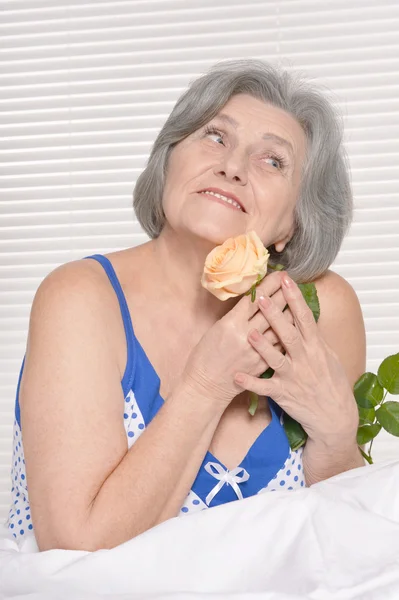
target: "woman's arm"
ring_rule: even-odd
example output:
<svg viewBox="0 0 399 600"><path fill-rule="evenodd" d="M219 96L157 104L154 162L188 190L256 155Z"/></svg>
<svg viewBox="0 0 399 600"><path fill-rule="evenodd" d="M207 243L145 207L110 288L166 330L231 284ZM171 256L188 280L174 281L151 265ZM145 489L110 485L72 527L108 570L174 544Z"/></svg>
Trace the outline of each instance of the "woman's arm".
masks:
<svg viewBox="0 0 399 600"><path fill-rule="evenodd" d="M183 504L205 455L223 411L211 398L203 398L181 380L152 421L128 451L123 421L124 400L119 371L107 324L107 291L101 279L84 261L64 264L47 276L39 287L32 305L25 366L20 388L21 419L29 496L36 539L40 550L56 548L90 550L114 547L134 537L176 513ZM170 508L169 515L164 513L166 502Z"/></svg>
<svg viewBox="0 0 399 600"><path fill-rule="evenodd" d="M329 271L315 282L320 303L320 317L318 323L319 330L327 344L334 350L343 366L352 389L357 380L366 371L366 336L364 322L360 304L354 289L344 278L333 271ZM329 448L308 440L303 452L304 469L307 485L311 485L345 471L366 465L354 440L343 439L333 448Z"/></svg>

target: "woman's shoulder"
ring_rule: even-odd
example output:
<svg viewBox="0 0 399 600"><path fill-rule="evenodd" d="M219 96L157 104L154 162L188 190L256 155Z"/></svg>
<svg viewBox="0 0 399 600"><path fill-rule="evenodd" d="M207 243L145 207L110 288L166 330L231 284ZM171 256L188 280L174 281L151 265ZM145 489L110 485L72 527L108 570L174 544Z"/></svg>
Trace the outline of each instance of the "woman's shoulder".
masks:
<svg viewBox="0 0 399 600"><path fill-rule="evenodd" d="M345 369L352 387L366 369L366 333L361 304L358 296L354 288L349 281L339 274L329 270L327 274L315 281L320 307L320 316L317 324L319 332L328 345L336 354L339 360Z"/></svg>
<svg viewBox="0 0 399 600"><path fill-rule="evenodd" d="M359 299L355 290L349 281L339 274L329 269L321 276L314 281L320 305L320 322L322 322L322 311L323 313L323 322L328 318L335 318L339 312L359 316L361 312Z"/></svg>
<svg viewBox="0 0 399 600"><path fill-rule="evenodd" d="M314 281L318 294L328 294L329 296L339 294L343 290L349 290L353 288L349 282L343 276L336 272L328 268L325 272L316 279Z"/></svg>
<svg viewBox="0 0 399 600"><path fill-rule="evenodd" d="M72 293L75 291L80 291L82 296L86 293L97 296L105 301L110 298L113 298L114 294L106 271L103 266L99 261L88 256L83 258L64 263L58 266L48 273L41 283L36 293L50 292L50 290L57 291L61 294L64 292ZM135 259L134 247L123 250L100 255L105 257L110 262L118 280L123 286L123 282L127 281L129 277L129 267L132 274L138 261Z"/></svg>
<svg viewBox="0 0 399 600"><path fill-rule="evenodd" d="M41 282L36 291L33 302L46 298L47 299L51 297L55 302L58 298L60 303L64 298L65 302L74 297L86 298L92 300L97 297L104 300L107 298L107 291L106 280L100 270L101 266L96 261L92 260L80 259L61 264L48 273Z"/></svg>
<svg viewBox="0 0 399 600"><path fill-rule="evenodd" d="M95 317L98 326L104 325L104 331L113 332L119 309L115 293L103 268L96 260L78 259L60 265L48 273L41 282L35 293L32 304L30 317L33 324L37 323L40 330L42 318L53 319L61 325L67 321L72 324L85 316Z"/></svg>

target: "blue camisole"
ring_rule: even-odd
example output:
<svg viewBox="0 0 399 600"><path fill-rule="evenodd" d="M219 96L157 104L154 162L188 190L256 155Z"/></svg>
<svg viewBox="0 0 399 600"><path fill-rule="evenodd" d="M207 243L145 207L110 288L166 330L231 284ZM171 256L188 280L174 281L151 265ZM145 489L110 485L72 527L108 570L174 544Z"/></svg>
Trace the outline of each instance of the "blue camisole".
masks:
<svg viewBox="0 0 399 600"><path fill-rule="evenodd" d="M302 459L303 447L296 451L291 451L283 425L284 412L269 396L268 400L272 416L272 420L256 439L239 465L231 471L208 450L205 455L194 482L180 510L180 515L186 514L255 495L262 492L280 490L294 490L305 486ZM121 383L124 397L124 412L121 416L126 433L128 448L132 446L164 404L164 400L160 394L160 379L135 334L125 296L112 264L105 255L95 254L83 258L97 260L103 267L118 298L127 342L127 363ZM18 541L33 533L25 466L19 404L19 389L25 361L25 355L21 367L17 386L13 438L13 453L11 470L12 502L6 523Z"/></svg>

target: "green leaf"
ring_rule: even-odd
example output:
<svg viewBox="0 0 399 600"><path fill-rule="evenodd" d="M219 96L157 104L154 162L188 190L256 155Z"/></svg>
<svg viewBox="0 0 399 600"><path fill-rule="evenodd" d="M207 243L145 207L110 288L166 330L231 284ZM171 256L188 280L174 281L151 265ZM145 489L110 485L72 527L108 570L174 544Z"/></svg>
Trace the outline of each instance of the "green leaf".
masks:
<svg viewBox="0 0 399 600"><path fill-rule="evenodd" d="M375 409L373 408L367 409L362 407L358 405L359 419L359 421L360 425L371 424L373 424L375 420L376 416Z"/></svg>
<svg viewBox="0 0 399 600"><path fill-rule="evenodd" d="M378 370L378 379L380 384L391 394L399 394L399 353L386 357L382 362Z"/></svg>
<svg viewBox="0 0 399 600"><path fill-rule="evenodd" d="M280 271L285 270L285 266L281 264L277 264L273 266L269 264L268 263L268 268L275 271Z"/></svg>
<svg viewBox="0 0 399 600"><path fill-rule="evenodd" d="M370 372L365 372L356 382L353 389L355 398L358 406L368 409L372 408L380 404L383 398L384 390L380 384L376 375Z"/></svg>
<svg viewBox="0 0 399 600"><path fill-rule="evenodd" d="M268 379L272 377L274 373L274 371L270 366L264 373L260 375L260 378Z"/></svg>
<svg viewBox="0 0 399 600"><path fill-rule="evenodd" d="M300 289L305 300L307 304L312 311L315 321L317 322L319 318L320 314L320 306L318 298L317 293L316 287L314 283L310 282L311 283L303 283L297 284Z"/></svg>
<svg viewBox="0 0 399 600"><path fill-rule="evenodd" d="M390 401L384 403L376 412L376 416L378 421L387 432L394 436L399 437L399 402Z"/></svg>
<svg viewBox="0 0 399 600"><path fill-rule="evenodd" d="M301 425L286 413L284 413L284 429L288 439L291 449L295 451L296 450L305 444L308 437L307 433L304 430Z"/></svg>
<svg viewBox="0 0 399 600"><path fill-rule="evenodd" d="M376 424L372 425L365 425L358 428L357 437L357 443L361 446L371 441L380 432L381 428L381 424Z"/></svg>

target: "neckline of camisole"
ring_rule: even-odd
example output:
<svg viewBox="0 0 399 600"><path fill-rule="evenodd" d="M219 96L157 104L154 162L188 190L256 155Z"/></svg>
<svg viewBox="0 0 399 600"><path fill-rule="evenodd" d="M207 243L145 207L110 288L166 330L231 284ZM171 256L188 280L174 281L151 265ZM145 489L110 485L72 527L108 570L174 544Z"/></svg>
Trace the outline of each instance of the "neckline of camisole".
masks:
<svg viewBox="0 0 399 600"><path fill-rule="evenodd" d="M110 276L111 284L116 284L116 289L114 288L122 304L121 308L122 312L123 320L127 319L128 323L124 322L125 331L127 338L127 350L128 354L125 371L122 381L123 382L128 374L128 369L131 368L134 375L135 370L135 360L129 355L134 353L133 348L135 342L139 346L144 357L151 369L153 374L160 386L160 378L142 345L136 335L134 329L124 292L111 262L104 254L95 254L84 258L91 258L100 257L105 260L110 272L106 274ZM252 454L256 446L266 437L271 435L274 431L279 421L276 411L273 405L274 402L272 398L268 397L268 401L271 411L272 419L256 438L237 467L242 467L252 458ZM219 463L223 466L225 470L229 470L224 463L208 450L203 462L210 459ZM165 400L158 390L158 395L161 401L161 406L165 404ZM129 377L130 384L132 384L134 377ZM130 328L131 339L129 335Z"/></svg>

